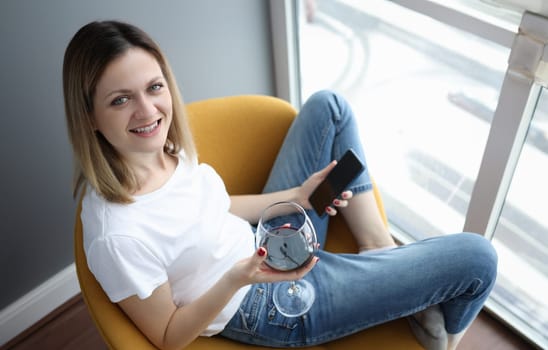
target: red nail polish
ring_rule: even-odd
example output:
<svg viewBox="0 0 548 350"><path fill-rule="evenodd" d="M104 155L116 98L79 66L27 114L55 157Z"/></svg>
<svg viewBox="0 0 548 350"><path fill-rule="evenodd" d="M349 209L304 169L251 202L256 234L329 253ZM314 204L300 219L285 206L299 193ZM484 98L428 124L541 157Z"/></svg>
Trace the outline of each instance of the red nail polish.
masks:
<svg viewBox="0 0 548 350"><path fill-rule="evenodd" d="M260 247L258 250L257 254L262 257L265 256L266 252L266 249L264 247Z"/></svg>
<svg viewBox="0 0 548 350"><path fill-rule="evenodd" d="M340 204L340 200L336 199L333 201L334 205L339 205Z"/></svg>

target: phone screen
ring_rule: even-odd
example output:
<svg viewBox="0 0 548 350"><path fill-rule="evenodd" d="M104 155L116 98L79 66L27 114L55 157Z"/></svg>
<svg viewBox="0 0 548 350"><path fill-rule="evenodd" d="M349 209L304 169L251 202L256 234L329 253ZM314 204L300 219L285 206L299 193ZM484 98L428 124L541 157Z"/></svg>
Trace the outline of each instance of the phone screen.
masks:
<svg viewBox="0 0 548 350"><path fill-rule="evenodd" d="M337 164L327 176L325 180L317 187L310 197L309 200L318 215L321 216L325 214L326 207L332 204L332 201L366 168L352 149L349 149L338 162Z"/></svg>

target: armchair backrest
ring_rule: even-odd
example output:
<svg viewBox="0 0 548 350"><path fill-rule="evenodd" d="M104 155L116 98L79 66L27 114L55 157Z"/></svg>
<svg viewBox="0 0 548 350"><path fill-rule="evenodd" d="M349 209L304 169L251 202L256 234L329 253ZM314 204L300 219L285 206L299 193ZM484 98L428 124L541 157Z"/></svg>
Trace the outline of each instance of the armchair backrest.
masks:
<svg viewBox="0 0 548 350"><path fill-rule="evenodd" d="M198 152L200 161L210 164L222 177L230 194L261 193L275 159L291 123L296 115L296 110L288 103L278 98L254 95L246 95L211 99L192 103L188 107L190 122Z"/></svg>

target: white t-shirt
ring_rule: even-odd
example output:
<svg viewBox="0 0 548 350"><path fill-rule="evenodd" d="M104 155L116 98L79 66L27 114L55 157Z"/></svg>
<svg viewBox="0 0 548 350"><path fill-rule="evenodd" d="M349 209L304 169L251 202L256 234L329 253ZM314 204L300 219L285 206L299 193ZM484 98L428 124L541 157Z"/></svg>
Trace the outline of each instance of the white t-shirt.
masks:
<svg viewBox="0 0 548 350"><path fill-rule="evenodd" d="M118 302L133 295L143 299L149 297L157 287L168 281L171 286L174 304L181 306L190 303L206 292L236 262L254 253L253 233L249 223L229 212L230 200L221 178L210 166L184 160L182 155L173 176L159 189L151 193L134 197L135 202L130 204L119 204L108 202L91 188L87 189L83 202L81 218L83 223L84 247L89 267L112 302ZM209 336L220 332L237 310L249 287L241 288L221 312L201 335Z"/></svg>

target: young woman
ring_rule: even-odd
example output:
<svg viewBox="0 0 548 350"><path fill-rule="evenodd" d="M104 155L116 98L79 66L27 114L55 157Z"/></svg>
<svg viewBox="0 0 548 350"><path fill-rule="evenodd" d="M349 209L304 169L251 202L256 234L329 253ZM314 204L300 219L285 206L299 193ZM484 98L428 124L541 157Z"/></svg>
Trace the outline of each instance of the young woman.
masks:
<svg viewBox="0 0 548 350"><path fill-rule="evenodd" d="M334 254L321 250L309 264L295 271L278 273L263 264L268 252L263 248L255 249L253 227L264 208L277 201L293 201L308 209L317 231L320 243L324 243L329 215L319 218L311 208L308 197L331 170L345 150L352 148L365 160L352 111L343 98L328 91L318 92L305 103L290 129L263 193L229 197L220 178L210 166L198 163L180 94L166 58L147 34L132 25L113 21L88 23L77 32L67 47L63 69L64 96L69 135L74 151L76 168L75 195L85 188L82 216L84 231L84 245L89 267L113 303L117 303L154 345L166 349L182 348L197 337L217 334L251 344L279 347L307 346L330 341L386 321L407 316L418 339L428 349L454 349L462 335L481 309L495 281L497 257L489 242L477 234L458 233L397 247L381 221L371 189L372 185L366 169L326 211L331 215L341 212L360 247L359 254ZM301 317L289 318L277 312L271 300L272 282L305 278L316 286L316 301L308 313Z"/></svg>

